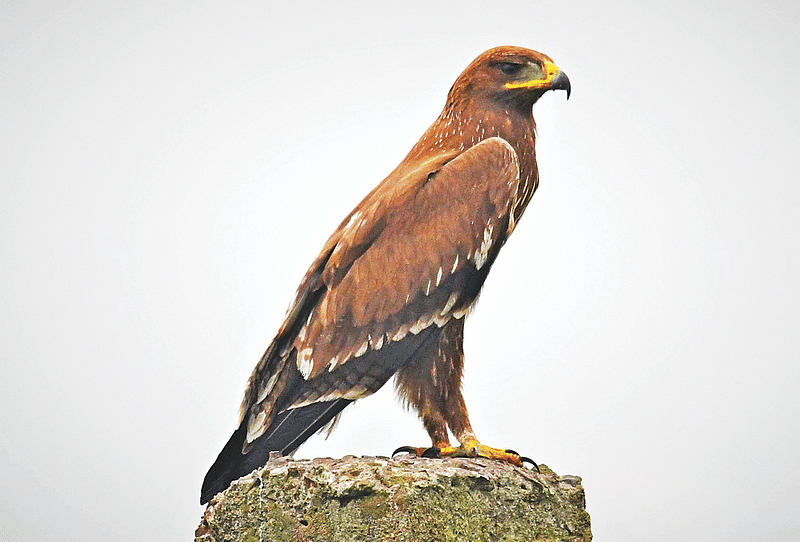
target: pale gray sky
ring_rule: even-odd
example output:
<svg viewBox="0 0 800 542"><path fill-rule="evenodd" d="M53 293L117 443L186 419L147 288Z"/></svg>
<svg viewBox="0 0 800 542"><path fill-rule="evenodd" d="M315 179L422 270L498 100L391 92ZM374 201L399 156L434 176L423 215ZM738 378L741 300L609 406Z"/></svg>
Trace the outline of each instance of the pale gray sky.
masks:
<svg viewBox="0 0 800 542"><path fill-rule="evenodd" d="M467 324L465 392L474 427L485 444L514 448L564 474L582 475L596 541L790 541L800 532L797 459L800 449L800 219L800 118L796 97L800 82L800 10L796 2L491 2L322 3L212 2L2 2L0 11L0 354L6 371L0 385L0 540L189 540L204 510L197 503L202 477L234 428L245 380L275 332L301 276L331 231L360 198L394 167L438 114L452 81L477 54L497 44L521 45L548 53L573 81L572 100L549 93L536 106L541 187L492 271L476 312ZM329 441L315 437L297 456L386 455L399 445L426 445L427 436L414 416L400 409L389 386L350 409Z"/></svg>

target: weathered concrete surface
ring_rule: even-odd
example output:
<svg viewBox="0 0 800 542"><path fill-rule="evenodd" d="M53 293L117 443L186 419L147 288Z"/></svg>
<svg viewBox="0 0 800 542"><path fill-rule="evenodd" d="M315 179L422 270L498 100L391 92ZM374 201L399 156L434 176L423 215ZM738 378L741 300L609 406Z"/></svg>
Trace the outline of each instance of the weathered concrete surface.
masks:
<svg viewBox="0 0 800 542"><path fill-rule="evenodd" d="M540 541L591 541L590 519L585 509L584 491L577 476L559 476L541 465L541 473L482 458L423 459L404 456L396 458L349 456L341 459L294 460L286 458L273 459L265 467L238 481L211 501L195 534L197 542L268 542L422 541L426 542L535 540Z"/></svg>

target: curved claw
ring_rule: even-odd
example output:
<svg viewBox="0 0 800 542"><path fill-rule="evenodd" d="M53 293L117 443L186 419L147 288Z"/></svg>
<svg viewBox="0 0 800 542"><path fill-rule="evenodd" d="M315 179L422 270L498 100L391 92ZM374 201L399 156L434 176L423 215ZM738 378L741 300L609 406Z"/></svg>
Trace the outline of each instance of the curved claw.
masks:
<svg viewBox="0 0 800 542"><path fill-rule="evenodd" d="M427 458L441 458L441 449L437 447L432 447L424 450L420 457Z"/></svg>
<svg viewBox="0 0 800 542"><path fill-rule="evenodd" d="M524 456L520 456L520 459L524 465L524 463L529 463L536 469L537 473L541 473L538 465L536 462L529 458Z"/></svg>
<svg viewBox="0 0 800 542"><path fill-rule="evenodd" d="M514 450L510 449L505 449L505 453L516 455L519 459L522 467L526 463L531 464L540 474L540 471L537 463L531 459L525 456L521 456L519 453Z"/></svg>
<svg viewBox="0 0 800 542"><path fill-rule="evenodd" d="M391 455L392 458L399 453L405 452L414 455L418 457L420 456L418 448L407 446L402 446L393 451Z"/></svg>
<svg viewBox="0 0 800 542"><path fill-rule="evenodd" d="M392 457L403 452L411 454L416 457L429 458L441 458L441 449L437 447L426 448L406 446L401 446L392 453Z"/></svg>

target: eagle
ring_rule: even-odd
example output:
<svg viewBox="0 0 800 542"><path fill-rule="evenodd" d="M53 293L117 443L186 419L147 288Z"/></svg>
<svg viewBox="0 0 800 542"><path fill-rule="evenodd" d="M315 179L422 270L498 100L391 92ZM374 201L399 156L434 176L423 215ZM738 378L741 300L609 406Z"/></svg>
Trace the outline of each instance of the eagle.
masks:
<svg viewBox="0 0 800 542"><path fill-rule="evenodd" d="M343 409L355 400L373 394L394 376L399 398L417 412L433 443L430 448L401 447L397 450L424 456L478 456L506 461L521 466L525 459L515 452L481 445L471 426L461 389L464 323L502 246L516 227L538 185L533 105L548 90L572 91L569 80L547 55L522 47L502 46L481 53L458 77L449 91L443 111L395 169L342 220L306 273L276 335L249 378L240 411L240 423L204 479L201 492L202 505L237 479L266 464L271 451L289 455L314 433L334 425ZM447 429L457 438L459 446L451 446Z"/></svg>

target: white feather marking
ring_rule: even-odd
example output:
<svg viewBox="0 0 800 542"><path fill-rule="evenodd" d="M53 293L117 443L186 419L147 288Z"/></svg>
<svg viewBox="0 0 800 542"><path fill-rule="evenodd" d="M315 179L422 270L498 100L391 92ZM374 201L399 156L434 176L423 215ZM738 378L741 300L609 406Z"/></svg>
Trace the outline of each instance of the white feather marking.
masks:
<svg viewBox="0 0 800 542"><path fill-rule="evenodd" d="M407 334L409 329L409 325L402 325L397 331L391 339L392 341L396 342L402 340Z"/></svg>
<svg viewBox="0 0 800 542"><path fill-rule="evenodd" d="M455 273L457 267L459 262L459 254L456 254L456 257L453 266L451 270L451 274Z"/></svg>
<svg viewBox="0 0 800 542"><path fill-rule="evenodd" d="M425 295L429 295L431 284L431 280L429 280L427 284Z"/></svg>
<svg viewBox="0 0 800 542"><path fill-rule="evenodd" d="M259 403L263 401L266 397L272 390L277 380L278 374L276 373L269 378L266 383L261 386L260 385L258 397L256 402Z"/></svg>
<svg viewBox="0 0 800 542"><path fill-rule="evenodd" d="M298 403L294 403L287 408L289 409L293 409L298 408L312 404L318 401L320 399L309 399L311 400L306 400Z"/></svg>
<svg viewBox="0 0 800 542"><path fill-rule="evenodd" d="M425 323L423 319L425 317L421 317L409 330L412 334L416 335L418 334L423 330L428 327Z"/></svg>
<svg viewBox="0 0 800 542"><path fill-rule="evenodd" d="M440 313L441 316L446 316L452 308L458 299L458 294L459 293L455 292L450 295L446 304Z"/></svg>
<svg viewBox="0 0 800 542"><path fill-rule="evenodd" d="M443 271L441 265L438 270L436 281L435 285L438 287L441 281Z"/></svg>
<svg viewBox="0 0 800 542"><path fill-rule="evenodd" d="M359 210L351 216L351 217L344 229L347 230L351 229L356 222L360 219L362 215L362 211ZM360 225L360 221L359 224L353 229L357 229Z"/></svg>
<svg viewBox="0 0 800 542"><path fill-rule="evenodd" d="M347 399L358 399L372 393L363 385L355 385L344 393L342 396Z"/></svg>
<svg viewBox="0 0 800 542"><path fill-rule="evenodd" d="M248 443L252 442L263 434L266 429L264 423L266 419L266 414L264 411L260 411L255 417L251 416L248 422L248 427L246 441Z"/></svg>
<svg viewBox="0 0 800 542"><path fill-rule="evenodd" d="M476 267L479 271L486 262L490 250L492 245L492 240L491 236L493 231L493 225L489 222L483 233L483 240L479 249L475 251L474 258Z"/></svg>
<svg viewBox="0 0 800 542"><path fill-rule="evenodd" d="M369 341L368 340L363 343L355 353L354 357L359 357L363 355L367 350L369 345Z"/></svg>
<svg viewBox="0 0 800 542"><path fill-rule="evenodd" d="M357 385L343 393L338 391L329 392L319 396L294 403L288 408L291 409L299 408L320 402L330 401L341 398L350 399L358 399L368 395L371 393L368 389L361 385Z"/></svg>
<svg viewBox="0 0 800 542"><path fill-rule="evenodd" d="M329 401L341 398L355 400L371 394L371 392L365 386L356 384L345 392L333 391L319 396L294 403L288 408L292 409L299 408L315 403Z"/></svg>
<svg viewBox="0 0 800 542"><path fill-rule="evenodd" d="M463 318L465 316L470 313L475 303L474 301L467 306L454 312L453 312L452 316L457 319Z"/></svg>
<svg viewBox="0 0 800 542"><path fill-rule="evenodd" d="M329 372L334 370L338 365L340 361L340 359L338 355L333 357L330 361L328 366L328 370Z"/></svg>
<svg viewBox="0 0 800 542"><path fill-rule="evenodd" d="M313 361L311 357L313 353L312 348L308 347L303 349L298 353L297 366L303 377L303 378L307 380L313 369Z"/></svg>
<svg viewBox="0 0 800 542"><path fill-rule="evenodd" d="M340 361L337 361L337 363L343 363L353 358L354 356L354 350L353 352L352 350L342 356L336 356L340 358Z"/></svg>
<svg viewBox="0 0 800 542"><path fill-rule="evenodd" d="M346 398L346 395L336 391L332 391L319 396L315 396L311 398L302 401L296 402L289 406L288 409L294 409L303 407L308 406L315 403L329 401L341 398Z"/></svg>
<svg viewBox="0 0 800 542"><path fill-rule="evenodd" d="M422 315L417 321L409 330L409 331L415 335L419 334L422 330L429 328L435 320L437 315L433 314L428 316Z"/></svg>
<svg viewBox="0 0 800 542"><path fill-rule="evenodd" d="M373 344L373 349L376 350L380 350L384 343L384 340L385 336L382 332L381 335L377 342Z"/></svg>

